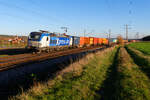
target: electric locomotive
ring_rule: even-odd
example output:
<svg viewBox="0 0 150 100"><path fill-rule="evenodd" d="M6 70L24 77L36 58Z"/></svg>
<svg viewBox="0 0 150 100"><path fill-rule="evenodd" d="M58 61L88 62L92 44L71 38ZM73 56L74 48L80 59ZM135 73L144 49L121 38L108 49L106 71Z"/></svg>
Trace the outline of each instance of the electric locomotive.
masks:
<svg viewBox="0 0 150 100"><path fill-rule="evenodd" d="M71 36L64 35L60 35L52 33L50 33L46 31L41 31L39 32L31 32L29 36L28 37L28 43L27 48L30 49L40 51L51 51L55 49L55 50L58 49L66 47L68 47L72 46L72 40L73 40Z"/></svg>

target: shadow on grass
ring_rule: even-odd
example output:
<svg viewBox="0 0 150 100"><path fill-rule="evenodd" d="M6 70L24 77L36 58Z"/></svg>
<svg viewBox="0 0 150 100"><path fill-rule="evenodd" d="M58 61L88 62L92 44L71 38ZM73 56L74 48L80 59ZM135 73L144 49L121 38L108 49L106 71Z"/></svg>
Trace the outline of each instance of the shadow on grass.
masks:
<svg viewBox="0 0 150 100"><path fill-rule="evenodd" d="M149 73L150 69L150 62L148 61L149 60L143 57L138 55L138 54L131 50L127 47L125 47L128 53L129 53L133 60L135 64L136 64L141 67L140 68L150 79L150 71Z"/></svg>
<svg viewBox="0 0 150 100"><path fill-rule="evenodd" d="M66 67L74 62L75 62L81 59L87 55L87 54L94 53L99 51L103 51L104 49L102 48L100 49L94 50L82 52L80 53L72 54L64 56L59 57L54 59L48 59L44 61L39 62L35 62L32 64L23 65L19 67L5 71L0 73L0 96L1 100L6 100L10 97L14 96L20 93L28 91L30 88L36 85L36 83L45 83L52 79L56 76L57 72L60 71ZM4 80L6 81L3 81Z"/></svg>
<svg viewBox="0 0 150 100"><path fill-rule="evenodd" d="M115 93L117 86L116 88L115 84L117 80L117 67L118 61L117 60L120 48L118 48L117 53L116 51L115 57L113 61L113 63L110 67L107 72L107 76L106 74L107 77L103 84L102 83L102 88L98 91L98 95L99 93L101 97L100 96L101 99L99 100L116 100L115 97Z"/></svg>

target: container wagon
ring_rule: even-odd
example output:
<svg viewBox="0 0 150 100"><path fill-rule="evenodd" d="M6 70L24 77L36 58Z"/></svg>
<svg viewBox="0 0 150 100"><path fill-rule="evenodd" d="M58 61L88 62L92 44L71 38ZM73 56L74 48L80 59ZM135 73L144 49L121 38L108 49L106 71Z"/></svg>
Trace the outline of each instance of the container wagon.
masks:
<svg viewBox="0 0 150 100"><path fill-rule="evenodd" d="M94 36L94 45L98 45L98 38L95 38Z"/></svg>
<svg viewBox="0 0 150 100"><path fill-rule="evenodd" d="M75 48L79 47L80 43L80 37L74 36L72 36L72 47Z"/></svg>
<svg viewBox="0 0 150 100"><path fill-rule="evenodd" d="M98 45L102 45L103 43L103 42L102 38L98 38Z"/></svg>
<svg viewBox="0 0 150 100"><path fill-rule="evenodd" d="M103 45L107 45L108 44L108 40L106 38L102 38L102 43Z"/></svg>
<svg viewBox="0 0 150 100"><path fill-rule="evenodd" d="M80 37L80 47L83 47L90 46L90 44L89 37Z"/></svg>
<svg viewBox="0 0 150 100"><path fill-rule="evenodd" d="M94 37L89 37L89 42L90 46L93 46L94 44Z"/></svg>

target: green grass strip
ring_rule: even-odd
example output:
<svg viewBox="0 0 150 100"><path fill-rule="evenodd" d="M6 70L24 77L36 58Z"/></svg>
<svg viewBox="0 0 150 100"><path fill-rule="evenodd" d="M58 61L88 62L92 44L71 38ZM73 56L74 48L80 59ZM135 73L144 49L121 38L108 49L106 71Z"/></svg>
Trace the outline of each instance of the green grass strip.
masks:
<svg viewBox="0 0 150 100"><path fill-rule="evenodd" d="M57 79L55 79L55 85L52 86L54 87L48 87L44 89L43 90L41 94L37 95L35 95L31 93L27 93L24 97L23 99L23 96L18 97L18 99L36 100L38 99L39 100L91 100L98 99L102 96L95 92L100 89L101 85L106 78L108 68L110 67L114 59L115 54L117 50L115 47L115 50L108 50L107 52L103 52L103 54L97 55L95 55L93 59L86 65L81 65L84 66L83 72L79 75L73 75L73 73L72 72L65 74L62 81L60 81Z"/></svg>
<svg viewBox="0 0 150 100"><path fill-rule="evenodd" d="M114 97L115 97L114 100L150 100L150 81L148 77L141 71L137 65L133 63L133 61L127 52L124 48L121 48L121 49L119 53L118 60L117 58L118 62L118 66L117 70L118 70L117 80L115 84L116 86L116 91Z"/></svg>
<svg viewBox="0 0 150 100"><path fill-rule="evenodd" d="M150 55L150 42L135 42L137 43L132 43L128 45L128 46L136 49L142 52L146 55Z"/></svg>
<svg viewBox="0 0 150 100"><path fill-rule="evenodd" d="M150 72L149 74L150 70L150 57L148 56L146 56L141 52L135 49L128 46L126 46L126 48L128 52L134 60L135 63L140 66L141 70L143 70L150 78Z"/></svg>

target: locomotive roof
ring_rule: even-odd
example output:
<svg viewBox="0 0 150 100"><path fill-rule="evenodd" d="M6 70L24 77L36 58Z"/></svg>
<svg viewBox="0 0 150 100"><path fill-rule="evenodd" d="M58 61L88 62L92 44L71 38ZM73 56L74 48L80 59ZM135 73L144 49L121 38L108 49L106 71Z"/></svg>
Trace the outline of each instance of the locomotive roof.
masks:
<svg viewBox="0 0 150 100"><path fill-rule="evenodd" d="M42 32L31 32L31 34L37 35L48 34L52 37L71 37L69 35L63 34L50 33Z"/></svg>
<svg viewBox="0 0 150 100"><path fill-rule="evenodd" d="M31 32L31 34L43 34L40 32Z"/></svg>

